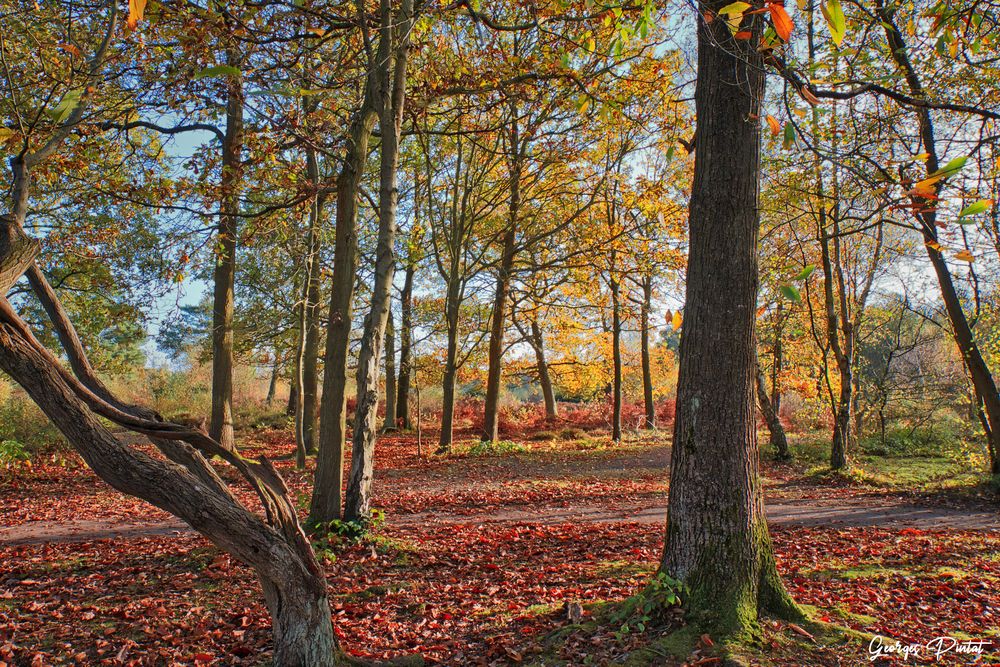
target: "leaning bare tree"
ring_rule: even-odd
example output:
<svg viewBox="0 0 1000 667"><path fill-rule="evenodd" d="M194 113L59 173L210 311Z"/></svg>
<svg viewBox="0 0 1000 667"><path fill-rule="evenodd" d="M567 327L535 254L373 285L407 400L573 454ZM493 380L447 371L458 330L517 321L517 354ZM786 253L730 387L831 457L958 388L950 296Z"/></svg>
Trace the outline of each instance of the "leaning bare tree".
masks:
<svg viewBox="0 0 1000 667"><path fill-rule="evenodd" d="M26 134L20 151L10 160L11 174L9 213L0 216L0 294L4 294L25 274L59 338L70 367L66 368L37 338L6 297L0 296L0 368L25 389L99 477L121 492L138 497L181 518L216 545L255 569L274 622L274 665L330 666L347 663L334 635L328 605L326 581L303 532L283 479L265 457L249 460L200 429L166 421L152 410L119 401L96 375L74 326L35 260L42 244L23 231L30 204L32 173L75 135L94 96L119 19L117 3L111 2L106 26L84 72L87 81L72 110L44 136ZM208 461L216 457L235 468L256 494L264 517L240 502ZM104 426L101 417L128 430L149 437L160 457L124 443Z"/></svg>

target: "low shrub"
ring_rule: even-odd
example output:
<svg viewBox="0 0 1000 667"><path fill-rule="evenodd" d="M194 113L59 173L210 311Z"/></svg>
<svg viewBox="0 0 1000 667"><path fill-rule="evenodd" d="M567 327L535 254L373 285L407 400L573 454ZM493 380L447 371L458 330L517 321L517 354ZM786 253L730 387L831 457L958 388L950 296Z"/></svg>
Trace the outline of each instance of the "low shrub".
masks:
<svg viewBox="0 0 1000 667"><path fill-rule="evenodd" d="M473 456L480 456L501 455L515 453L522 453L529 450L524 444L508 440L498 440L496 441L480 441L475 443L468 449L467 454Z"/></svg>
<svg viewBox="0 0 1000 667"><path fill-rule="evenodd" d="M559 431L559 437L563 440L576 440L589 438L587 432L579 428L571 427L567 427Z"/></svg>
<svg viewBox="0 0 1000 667"><path fill-rule="evenodd" d="M30 456L28 452L22 444L15 440L4 440L0 442L0 466L7 468L18 467L27 463L30 465Z"/></svg>

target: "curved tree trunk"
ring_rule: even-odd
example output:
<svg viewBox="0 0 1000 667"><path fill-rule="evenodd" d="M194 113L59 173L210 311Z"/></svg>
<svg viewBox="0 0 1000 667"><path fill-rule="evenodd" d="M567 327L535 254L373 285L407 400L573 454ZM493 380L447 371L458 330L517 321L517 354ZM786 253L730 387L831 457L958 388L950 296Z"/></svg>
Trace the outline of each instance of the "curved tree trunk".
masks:
<svg viewBox="0 0 1000 667"><path fill-rule="evenodd" d="M295 508L279 475L266 459L248 460L202 431L165 421L150 409L126 404L117 399L97 377L89 363L82 344L67 315L39 269L33 265L28 268L28 278L51 321L70 362L71 374L54 355L41 345L5 298L0 297L0 368L21 385L98 476L119 491L142 499L180 518L225 551L256 569L274 620L275 664L330 667L344 662L333 632L327 599L325 578L299 525ZM235 467L255 491L268 516L267 524L240 504L206 459L218 457ZM128 446L107 430L99 416L149 438L167 461ZM21 225L23 221L4 217L3 224ZM9 264L8 257L0 255L0 268Z"/></svg>
<svg viewBox="0 0 1000 667"><path fill-rule="evenodd" d="M295 545L247 511L227 494L216 493L188 470L128 448L103 426L85 402L54 366L54 358L48 358L23 338L16 324L5 317L0 330L0 367L23 387L95 472L117 490L143 499L181 518L218 546L257 570L274 623L275 664L306 667L341 665L342 658L333 632L326 593L326 581L304 537ZM289 521L295 513L288 502Z"/></svg>
<svg viewBox="0 0 1000 667"><path fill-rule="evenodd" d="M696 103L697 123L694 178L690 203L690 243L670 481L666 541L660 569L688 586L687 606L693 618L722 635L752 631L761 609L794 615L795 609L778 576L764 513L758 466L755 409L755 317L758 282L757 247L759 223L760 107L764 92L763 63L756 47L762 21L753 20L750 40L735 40L724 21L705 22L701 17L706 11L717 13L728 0L716 0L699 4Z"/></svg>

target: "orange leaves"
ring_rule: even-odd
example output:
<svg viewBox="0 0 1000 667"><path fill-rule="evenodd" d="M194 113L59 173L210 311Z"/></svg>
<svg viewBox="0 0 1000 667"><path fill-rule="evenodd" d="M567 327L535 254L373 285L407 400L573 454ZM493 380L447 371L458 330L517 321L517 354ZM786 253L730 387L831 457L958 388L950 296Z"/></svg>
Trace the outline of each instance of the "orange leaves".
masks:
<svg viewBox="0 0 1000 667"><path fill-rule="evenodd" d="M680 330L683 320L683 316L680 310L672 312L669 309L666 314L668 318L666 318L670 325L674 330Z"/></svg>
<svg viewBox="0 0 1000 667"><path fill-rule="evenodd" d="M781 134L782 130L780 122L772 115L767 115L766 120L770 129L772 136L775 137L779 136Z"/></svg>
<svg viewBox="0 0 1000 667"><path fill-rule="evenodd" d="M775 31L783 41L788 42L790 38L794 25L782 3L778 2L771 2L768 6L772 21Z"/></svg>
<svg viewBox="0 0 1000 667"><path fill-rule="evenodd" d="M147 0L129 0L128 7L127 25L130 30L134 30L137 28L139 21L144 20L144 12L147 4Z"/></svg>
<svg viewBox="0 0 1000 667"><path fill-rule="evenodd" d="M733 2L719 9L718 15L724 18L728 27L736 40L749 40L754 36L751 30L741 29L743 19L751 14L769 13L776 35L784 42L789 42L794 24L784 6L784 0L767 0L765 8L753 9L749 3L741 1ZM705 17L706 22L711 22L715 17L706 12Z"/></svg>

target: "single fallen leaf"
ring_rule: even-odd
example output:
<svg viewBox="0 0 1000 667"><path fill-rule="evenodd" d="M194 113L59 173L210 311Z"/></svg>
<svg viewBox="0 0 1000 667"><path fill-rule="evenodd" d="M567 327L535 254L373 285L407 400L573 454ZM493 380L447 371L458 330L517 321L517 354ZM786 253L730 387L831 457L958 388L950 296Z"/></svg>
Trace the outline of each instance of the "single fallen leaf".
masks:
<svg viewBox="0 0 1000 667"><path fill-rule="evenodd" d="M793 623L789 623L788 626L792 631L815 642L814 636L803 628Z"/></svg>

